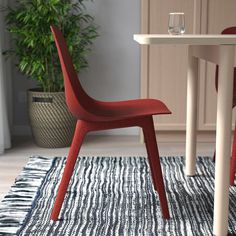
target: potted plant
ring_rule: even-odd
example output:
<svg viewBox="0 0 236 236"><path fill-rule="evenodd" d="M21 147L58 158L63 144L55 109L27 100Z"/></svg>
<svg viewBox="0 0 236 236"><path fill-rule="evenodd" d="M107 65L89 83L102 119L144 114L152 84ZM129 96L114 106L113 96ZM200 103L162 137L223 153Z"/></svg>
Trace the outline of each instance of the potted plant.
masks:
<svg viewBox="0 0 236 236"><path fill-rule="evenodd" d="M14 8L8 8L6 19L6 23L14 41L14 47L6 53L17 57L17 66L21 72L37 82L37 87L28 91L28 105L29 117L33 135L37 145L44 147L62 147L70 145L74 130L76 121L68 111L65 101L63 81L59 60L55 44L50 28L52 24L58 26L62 31L65 37L76 69L78 73L89 65L86 58L91 48L94 39L98 36L97 32L97 28L92 17L86 13L86 9L83 4L84 0L78 0L77 2L70 0L17 0Z"/></svg>

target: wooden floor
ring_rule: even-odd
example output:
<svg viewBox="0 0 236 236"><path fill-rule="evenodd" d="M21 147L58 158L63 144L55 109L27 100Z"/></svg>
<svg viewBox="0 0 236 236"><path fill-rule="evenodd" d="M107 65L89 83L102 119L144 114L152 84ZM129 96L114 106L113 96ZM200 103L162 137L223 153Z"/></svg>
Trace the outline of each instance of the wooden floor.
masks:
<svg viewBox="0 0 236 236"><path fill-rule="evenodd" d="M40 148L36 146L33 142L31 138L27 137L18 137L13 140L13 145L12 149L8 150L2 155L0 155L0 200L8 191L14 180L18 175L21 171L23 167L27 162L29 157L35 155L41 155L46 157L57 156L66 156L68 152L68 148L52 149ZM97 156L101 155L106 156L145 156L146 152L144 144L139 142L138 136L101 136L96 135L92 136L88 136L83 145L80 152L80 155L90 156L92 155ZM177 143L168 143L158 142L159 146L159 151L161 156L176 156L185 154L185 143L181 142ZM214 148L214 143L198 143L198 155L211 156L213 152Z"/></svg>

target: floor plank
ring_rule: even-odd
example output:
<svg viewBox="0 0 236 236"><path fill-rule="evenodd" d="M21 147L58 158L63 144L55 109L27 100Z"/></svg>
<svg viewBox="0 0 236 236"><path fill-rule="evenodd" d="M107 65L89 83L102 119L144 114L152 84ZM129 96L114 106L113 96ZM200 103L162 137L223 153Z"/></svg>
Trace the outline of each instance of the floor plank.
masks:
<svg viewBox="0 0 236 236"><path fill-rule="evenodd" d="M66 156L69 149L67 148L50 149L37 147L33 142L31 138L27 137L18 137L13 140L13 145L12 149L8 150L2 155L0 155L0 201L8 191L14 180L19 174L27 162L30 156L39 155L48 157L61 156ZM146 156L145 144L139 142L139 136L103 136L95 135L93 136L88 136L85 141L81 148L80 155L89 156L93 155L97 156L101 155L106 156ZM161 156L176 156L185 154L185 143L159 143L159 151ZM198 155L208 156L212 156L214 148L214 143L198 143Z"/></svg>

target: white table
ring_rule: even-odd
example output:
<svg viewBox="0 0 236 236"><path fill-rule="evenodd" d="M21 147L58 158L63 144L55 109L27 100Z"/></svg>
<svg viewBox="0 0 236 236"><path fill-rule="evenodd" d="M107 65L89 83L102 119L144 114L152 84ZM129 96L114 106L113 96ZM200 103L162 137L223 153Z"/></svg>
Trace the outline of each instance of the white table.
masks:
<svg viewBox="0 0 236 236"><path fill-rule="evenodd" d="M217 98L217 117L216 140L216 153L215 176L214 216L213 233L218 236L223 236L227 235L228 228L229 196L229 177L230 167L231 145L232 104L233 84L234 51L234 47L236 44L236 35L181 35L177 36L152 34L138 34L134 36L134 40L141 44L183 44L188 45L188 65L187 88L187 111L186 144L186 175L191 176L195 175L196 153L196 138L197 116L197 91L198 69L198 58L200 58L219 65L218 100Z"/></svg>

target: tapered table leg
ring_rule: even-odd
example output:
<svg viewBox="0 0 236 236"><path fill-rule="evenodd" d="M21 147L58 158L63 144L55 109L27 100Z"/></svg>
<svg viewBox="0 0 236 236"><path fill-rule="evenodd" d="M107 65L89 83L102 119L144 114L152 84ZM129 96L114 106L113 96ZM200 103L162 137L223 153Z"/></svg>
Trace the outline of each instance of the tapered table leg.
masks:
<svg viewBox="0 0 236 236"><path fill-rule="evenodd" d="M221 45L219 51L220 55L219 62L219 76L218 87L217 110L216 149L215 179L215 186L214 209L214 220L213 231L216 236L226 236L228 231L229 193L229 185L230 163L231 136L232 118L232 105L233 83L233 76L234 54L234 46L228 45Z"/></svg>
<svg viewBox="0 0 236 236"><path fill-rule="evenodd" d="M187 124L186 131L186 174L187 176L191 176L195 175L196 155L196 139L197 117L197 101L198 79L198 60L197 58L192 56L192 46L189 46L188 54L188 62L187 95L187 109L186 126Z"/></svg>

